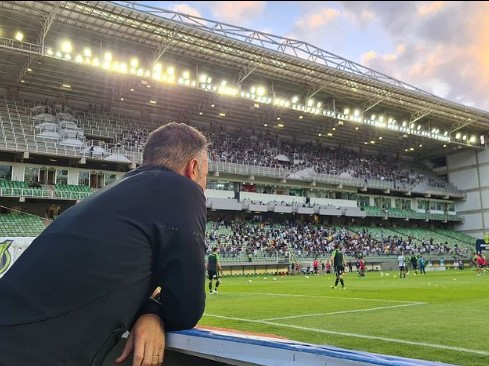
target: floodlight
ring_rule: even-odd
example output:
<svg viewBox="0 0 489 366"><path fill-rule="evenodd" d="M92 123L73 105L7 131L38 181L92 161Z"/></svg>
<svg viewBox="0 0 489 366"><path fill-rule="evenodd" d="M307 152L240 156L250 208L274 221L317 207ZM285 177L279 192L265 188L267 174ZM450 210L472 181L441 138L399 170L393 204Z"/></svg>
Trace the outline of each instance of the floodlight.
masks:
<svg viewBox="0 0 489 366"><path fill-rule="evenodd" d="M20 42L22 42L24 37L24 34L22 32L18 31L17 31L15 35L15 39Z"/></svg>
<svg viewBox="0 0 489 366"><path fill-rule="evenodd" d="M85 48L84 51L84 56L87 57L91 57L92 55L91 49L89 48Z"/></svg>
<svg viewBox="0 0 489 366"><path fill-rule="evenodd" d="M73 47L70 41L66 40L62 42L61 47L61 51L68 54L72 52L73 48Z"/></svg>
<svg viewBox="0 0 489 366"><path fill-rule="evenodd" d="M207 79L207 75L206 74L202 74L199 76L199 80L201 83L205 83Z"/></svg>

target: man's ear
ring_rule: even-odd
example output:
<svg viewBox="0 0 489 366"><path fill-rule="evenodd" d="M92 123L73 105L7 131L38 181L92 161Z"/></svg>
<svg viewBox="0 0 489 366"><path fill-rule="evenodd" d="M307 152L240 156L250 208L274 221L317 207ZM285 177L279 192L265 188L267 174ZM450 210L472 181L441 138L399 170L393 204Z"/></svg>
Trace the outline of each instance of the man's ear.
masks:
<svg viewBox="0 0 489 366"><path fill-rule="evenodd" d="M196 159L192 159L185 165L184 170L184 176L185 176L194 181L198 174L197 169L198 169L197 166L198 162Z"/></svg>

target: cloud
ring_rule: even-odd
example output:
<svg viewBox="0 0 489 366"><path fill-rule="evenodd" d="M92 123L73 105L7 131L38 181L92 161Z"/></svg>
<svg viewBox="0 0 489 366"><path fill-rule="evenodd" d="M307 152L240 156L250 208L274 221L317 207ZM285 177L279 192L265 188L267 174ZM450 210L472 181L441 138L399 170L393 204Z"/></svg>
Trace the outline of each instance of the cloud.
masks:
<svg viewBox="0 0 489 366"><path fill-rule="evenodd" d="M487 91L489 87L489 29L480 25L489 23L489 4L484 2L435 2L419 4L415 2L414 6L401 3L399 11L395 12L390 9L383 9L372 3L363 6L375 14L375 19L381 24L394 44L398 45L394 51L381 53L374 49L364 52L361 57L361 63L366 66L443 98L480 109L489 110L489 97ZM403 25L396 24L399 20Z"/></svg>
<svg viewBox="0 0 489 366"><path fill-rule="evenodd" d="M198 10L192 7L188 4L184 3L180 3L173 6L171 10L184 14L193 16L202 17L202 16Z"/></svg>
<svg viewBox="0 0 489 366"><path fill-rule="evenodd" d="M420 16L432 15L433 14L438 12L446 5L446 1L434 1L434 2L422 4L419 6L417 11Z"/></svg>
<svg viewBox="0 0 489 366"><path fill-rule="evenodd" d="M296 23L296 27L300 28L304 28L309 30L313 32L318 28L328 24L332 21L340 16L340 12L338 9L328 8L323 8L311 14L309 14L302 18L298 19Z"/></svg>
<svg viewBox="0 0 489 366"><path fill-rule="evenodd" d="M291 31L286 37L306 42L318 47L332 52L341 51L346 39L346 32L344 31L343 16L341 9L329 7L323 7L316 5L322 3L308 3L311 5L307 7L302 6L302 11L294 22Z"/></svg>
<svg viewBox="0 0 489 366"><path fill-rule="evenodd" d="M344 8L348 18L354 23L359 24L362 28L374 21L380 22L384 28L392 34L403 35L411 28L412 22L415 17L416 11L416 2L406 1L393 2L391 1L342 1L341 3Z"/></svg>
<svg viewBox="0 0 489 366"><path fill-rule="evenodd" d="M262 1L210 1L208 4L212 14L213 19L218 19L223 22L229 23L235 25L245 25L251 23L256 18L262 15L266 5L266 2Z"/></svg>

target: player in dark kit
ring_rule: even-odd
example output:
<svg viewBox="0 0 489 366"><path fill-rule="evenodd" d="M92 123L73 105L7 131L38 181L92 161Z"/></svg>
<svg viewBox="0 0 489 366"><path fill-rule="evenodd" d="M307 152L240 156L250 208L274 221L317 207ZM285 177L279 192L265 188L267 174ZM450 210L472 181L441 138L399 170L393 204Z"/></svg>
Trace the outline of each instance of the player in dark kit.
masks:
<svg viewBox="0 0 489 366"><path fill-rule="evenodd" d="M207 267L209 283L208 285L210 294L217 294L217 290L221 282L219 278L219 273L223 271L220 263L219 250L217 247L214 247L211 254L208 256ZM213 284L213 280L216 280L214 290L212 290Z"/></svg>
<svg viewBox="0 0 489 366"><path fill-rule="evenodd" d="M418 261L418 257L414 254L416 253L412 253L411 258L410 256L410 261L413 268L415 272L415 275L417 275Z"/></svg>
<svg viewBox="0 0 489 366"><path fill-rule="evenodd" d="M340 244L335 244L335 248L333 252L330 260L335 272L336 276L336 278L334 286L330 286L334 289L338 288L337 287L339 281L342 285L342 289L346 289L342 276L346 264L344 258L342 250L341 252L341 248Z"/></svg>

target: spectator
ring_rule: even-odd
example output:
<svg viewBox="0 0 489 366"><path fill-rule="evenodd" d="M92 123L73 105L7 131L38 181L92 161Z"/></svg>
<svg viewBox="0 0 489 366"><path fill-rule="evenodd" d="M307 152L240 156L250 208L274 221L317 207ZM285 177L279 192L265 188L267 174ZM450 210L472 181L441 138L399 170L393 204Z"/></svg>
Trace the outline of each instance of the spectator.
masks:
<svg viewBox="0 0 489 366"><path fill-rule="evenodd" d="M117 361L122 362L134 351L134 364L157 365L163 364L164 330L192 328L203 314L205 297L204 288L204 248L206 209L203 191L206 185L207 165L207 141L200 132L183 124L171 123L153 131L144 149L142 166L126 174L123 179L65 211L42 232L2 278L0 282L0 363L10 366L42 366L65 365L76 366L101 365L107 353L127 330L131 331L123 352ZM158 285L162 289L159 301L150 297Z"/></svg>

